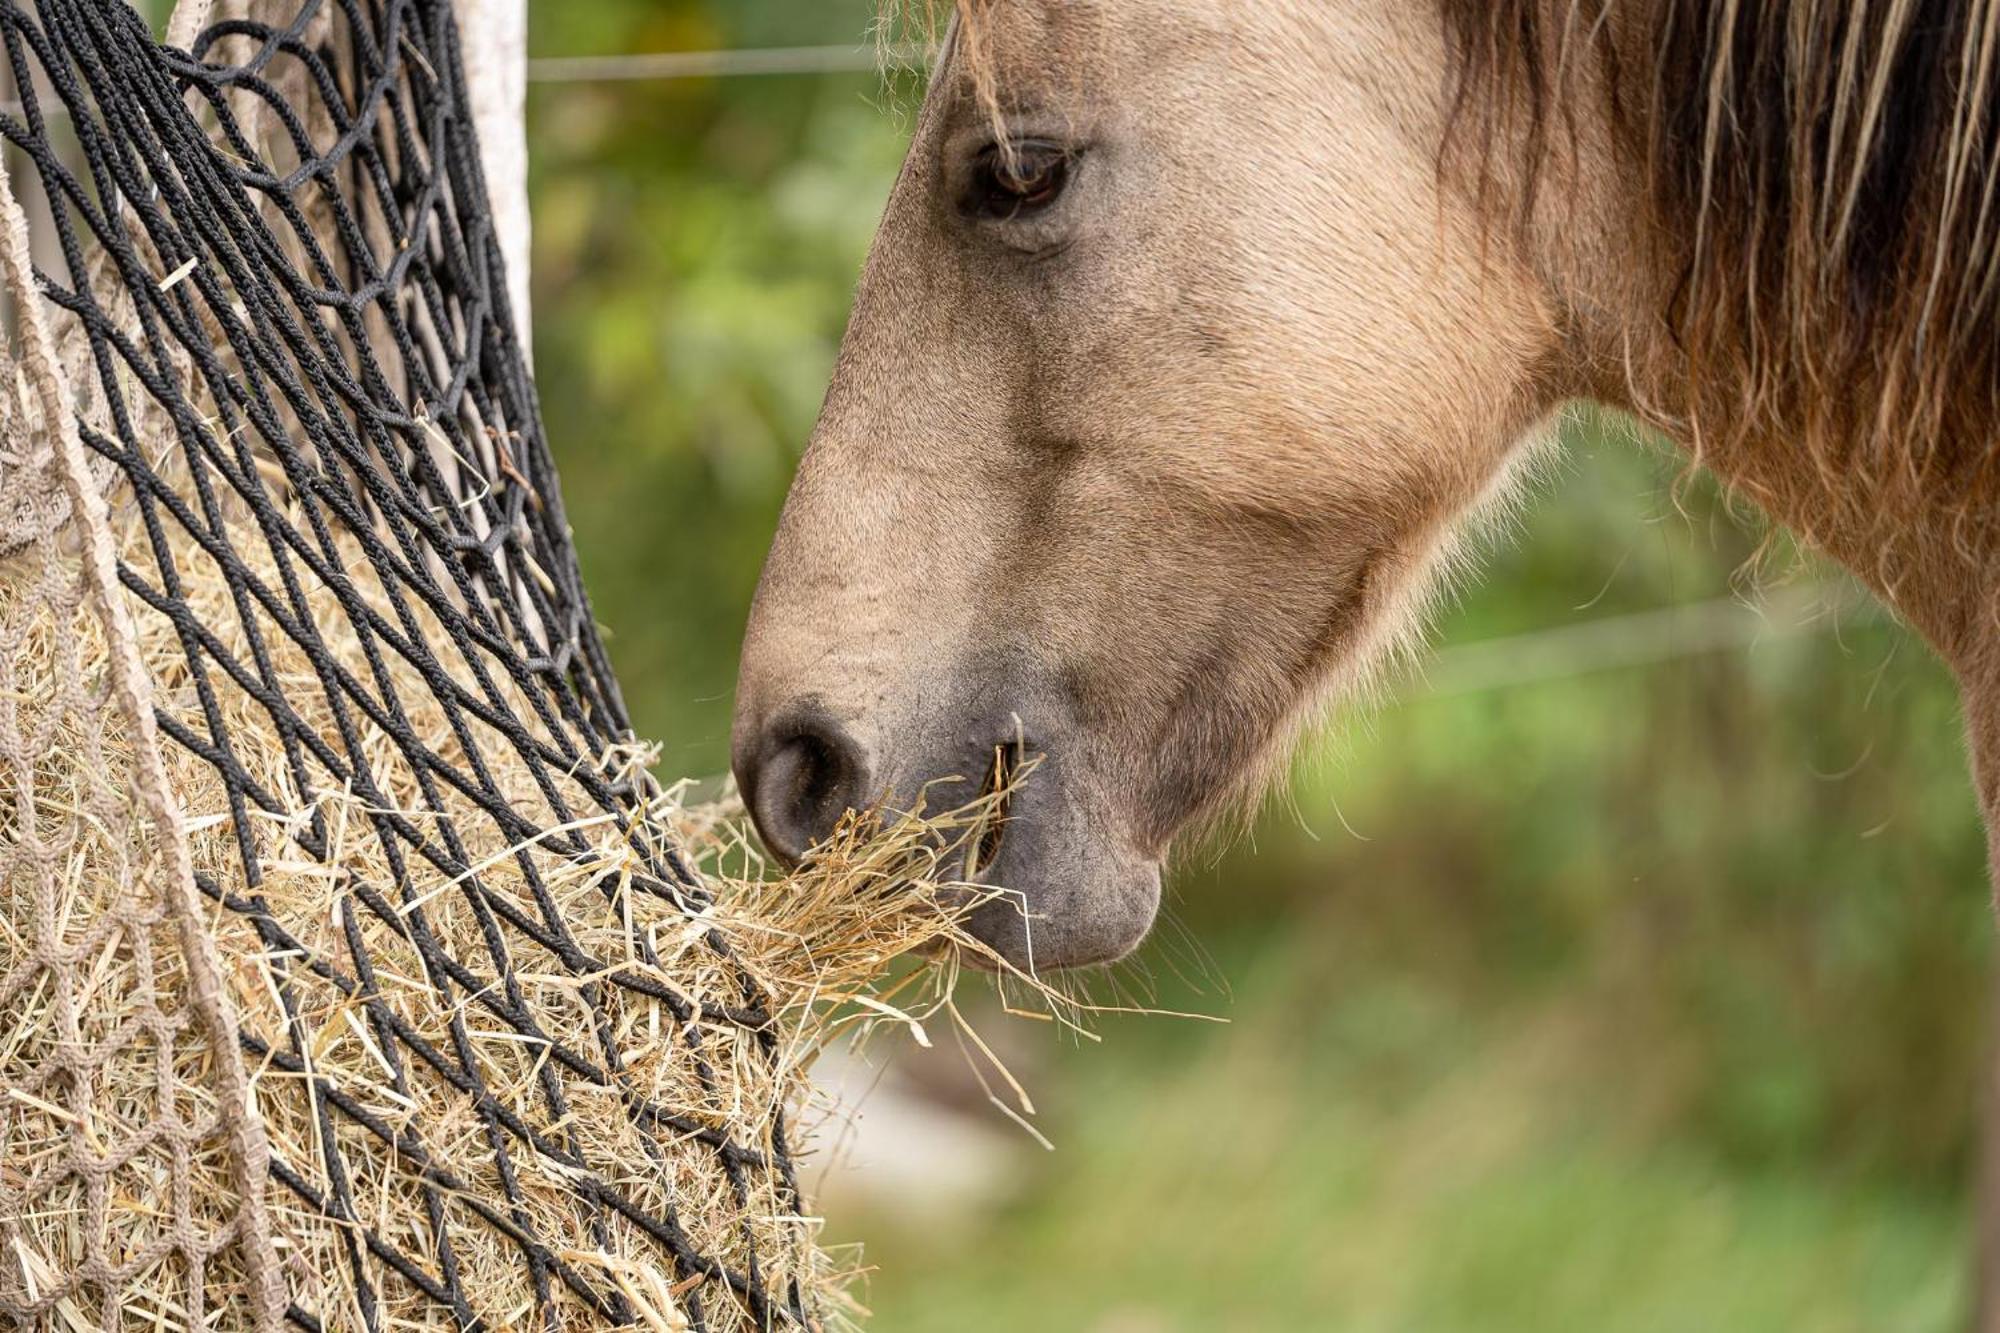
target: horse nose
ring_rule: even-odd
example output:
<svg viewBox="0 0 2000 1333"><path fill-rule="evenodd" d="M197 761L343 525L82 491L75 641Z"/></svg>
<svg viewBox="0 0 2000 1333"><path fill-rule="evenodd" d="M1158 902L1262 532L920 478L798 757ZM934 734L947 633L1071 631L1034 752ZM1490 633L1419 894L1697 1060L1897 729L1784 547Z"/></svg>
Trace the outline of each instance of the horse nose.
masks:
<svg viewBox="0 0 2000 1333"><path fill-rule="evenodd" d="M749 812L766 846L783 861L796 864L813 845L830 835L842 816L866 799L867 762L856 740L838 723L815 709L789 712L763 728L762 735L746 755L739 756L736 775Z"/></svg>

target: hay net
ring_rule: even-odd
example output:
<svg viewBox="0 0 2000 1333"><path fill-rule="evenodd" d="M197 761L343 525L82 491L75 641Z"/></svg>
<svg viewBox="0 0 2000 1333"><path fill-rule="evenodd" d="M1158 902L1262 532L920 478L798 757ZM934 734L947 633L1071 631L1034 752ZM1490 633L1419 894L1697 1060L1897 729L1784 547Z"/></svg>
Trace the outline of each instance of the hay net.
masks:
<svg viewBox="0 0 2000 1333"><path fill-rule="evenodd" d="M157 39L137 10L105 0L0 0L12 101L1 111L11 361L0 390L0 1314L33 1328L751 1328L811 1326L824 1263L805 1222L785 1138L786 1064L761 990L711 920L701 880L669 837L590 613L505 292L450 6L442 0L236 0Z"/></svg>

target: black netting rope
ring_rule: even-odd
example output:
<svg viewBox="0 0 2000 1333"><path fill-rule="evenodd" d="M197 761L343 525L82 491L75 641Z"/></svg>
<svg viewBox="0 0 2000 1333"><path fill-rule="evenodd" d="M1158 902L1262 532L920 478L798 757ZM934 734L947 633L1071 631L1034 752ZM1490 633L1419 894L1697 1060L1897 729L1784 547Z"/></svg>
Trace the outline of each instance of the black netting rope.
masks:
<svg viewBox="0 0 2000 1333"><path fill-rule="evenodd" d="M644 781L602 758L631 731L583 589L532 384L516 334L470 115L453 14L446 0L305 0L279 24L225 17L182 51L159 44L138 11L115 0L0 0L0 25L17 100L0 114L0 131L46 194L65 272L35 270L38 287L86 333L103 412L80 423L86 445L115 466L151 542L154 569L121 566L123 586L176 628L198 708L159 714L164 734L213 766L227 792L243 875L235 882L204 875L201 890L254 925L267 950L361 1006L400 1092L417 1065L473 1100L505 1201L478 1202L411 1128L387 1123L313 1070L291 993L283 1042L242 1034L252 1059L313 1083L325 1189L273 1155L273 1176L305 1206L343 1228L363 1317L376 1329L366 1259L476 1328L442 1201L449 1195L515 1249L551 1328L557 1286L611 1323L635 1317L616 1286L568 1262L538 1236L514 1189L524 1156L557 1162L597 1235L614 1214L653 1240L695 1327L704 1327L703 1287L725 1286L762 1326L810 1322L801 1290L768 1290L752 1247L740 1271L700 1252L672 1214L652 1215L595 1172L569 1135L566 1092L578 1080L616 1091L659 1166L666 1141L704 1144L747 1206L747 1171L777 1171L791 1209L803 1210L780 1123L767 1152L734 1141L726 1130L648 1103L626 1084L602 1000L618 987L664 1004L704 1085L713 1087L701 1026L736 1024L774 1059L774 1038L747 977L740 1006L699 1005L656 980L594 958L569 933L532 855L515 856L534 909L480 890L479 871L442 803L447 791L476 808L510 844L585 859L593 850L569 825L583 814L629 820ZM216 689L222 680L255 701L282 744L311 825L289 835L313 856L337 852L314 793L344 783L362 802L397 884L348 883L349 897L417 953L452 1020L448 1047L428 1040L378 997L373 959L352 913L344 920L345 958L305 947L266 908L250 812L286 809L242 764ZM353 1209L342 1145L357 1130L424 1180L433 1251L400 1250ZM469 1004L547 1049L538 1089L554 1132L530 1124L486 1090L462 1013ZM414 858L461 885L478 918L484 957L453 956L401 883ZM519 949L577 978L592 1015L587 1040L548 1032L535 1019L515 976ZM232 651L187 602L175 535L221 569L249 651ZM428 811L392 810L361 751L362 720L391 737L427 800ZM268 650L279 633L311 660L338 734L324 734L301 718ZM705 901L697 874L650 838L647 871L604 892L643 891L687 911ZM150 461L128 400L135 387L171 421L190 484L173 485ZM336 661L308 604L307 582L333 590L365 652L365 674ZM481 741L506 744L533 774L553 821L525 817L496 781ZM393 667L414 670L451 720L449 756L408 722ZM345 563L341 542L358 543L381 595L372 602ZM132 310L115 315L90 275L108 264ZM574 810L552 772L572 780L596 810ZM267 547L262 576L238 549L247 540ZM318 1330L325 1314L292 1304L291 1321ZM244 125L246 103L278 126L276 135ZM214 418L189 400L190 369Z"/></svg>

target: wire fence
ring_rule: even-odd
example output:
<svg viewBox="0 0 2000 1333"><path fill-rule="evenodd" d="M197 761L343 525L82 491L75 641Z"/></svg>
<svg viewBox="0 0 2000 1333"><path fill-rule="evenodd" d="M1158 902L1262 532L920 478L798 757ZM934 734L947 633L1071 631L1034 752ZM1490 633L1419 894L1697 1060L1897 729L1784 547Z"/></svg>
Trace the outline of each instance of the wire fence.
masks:
<svg viewBox="0 0 2000 1333"><path fill-rule="evenodd" d="M918 43L792 46L760 48L713 49L588 56L535 58L528 61L528 81L539 83L592 83L795 75L822 75L917 67L928 60L929 50Z"/></svg>
<svg viewBox="0 0 2000 1333"><path fill-rule="evenodd" d="M540 57L527 60L527 80L532 83L560 85L778 76L816 76L923 68L930 59L931 49L917 43L834 44L749 48L723 48L599 55ZM0 99L0 113L18 116L23 113L20 101ZM67 117L68 108L57 102L41 109L46 116Z"/></svg>
<svg viewBox="0 0 2000 1333"><path fill-rule="evenodd" d="M1723 653L1750 651L1767 644L1880 625L1889 619L1877 603L1850 585L1816 583L1785 589L1755 602L1732 596L1608 616L1449 646L1438 652L1427 670L1402 694L1405 701L1481 693Z"/></svg>

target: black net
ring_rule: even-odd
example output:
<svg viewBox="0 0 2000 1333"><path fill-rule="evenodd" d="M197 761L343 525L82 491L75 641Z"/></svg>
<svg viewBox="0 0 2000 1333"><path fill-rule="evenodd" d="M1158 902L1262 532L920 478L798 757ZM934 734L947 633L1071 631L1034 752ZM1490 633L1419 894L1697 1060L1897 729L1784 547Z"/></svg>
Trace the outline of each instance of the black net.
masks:
<svg viewBox="0 0 2000 1333"><path fill-rule="evenodd" d="M305 1328L572 1327L596 1322L708 1328L809 1324L809 1244L775 1093L758 1071L778 1059L757 989L703 920L702 884L663 834L580 578L488 208L451 7L440 0L346 0L218 9L187 51L161 45L138 10L107 0L6 0L0 14L15 100L0 117L17 191L38 217L37 283L57 314L83 439L100 464L123 544L119 576L143 623L161 727L177 768L269 1141L273 1223L294 1324Z"/></svg>

